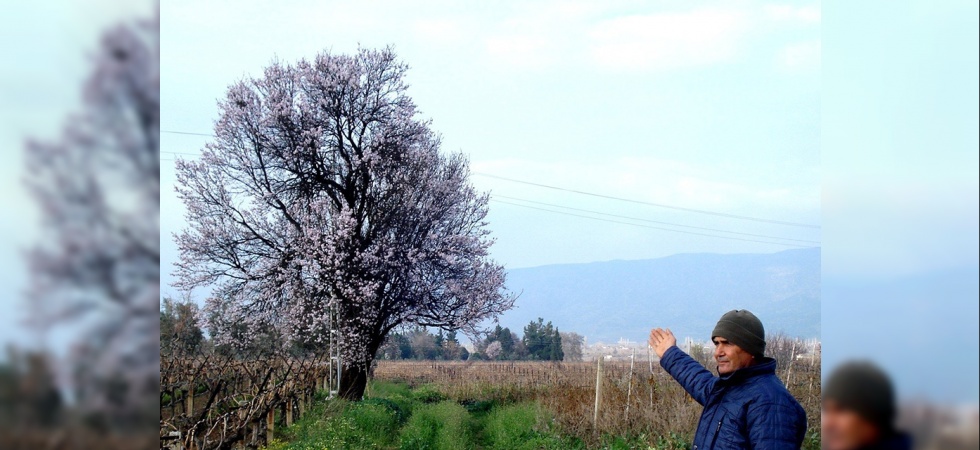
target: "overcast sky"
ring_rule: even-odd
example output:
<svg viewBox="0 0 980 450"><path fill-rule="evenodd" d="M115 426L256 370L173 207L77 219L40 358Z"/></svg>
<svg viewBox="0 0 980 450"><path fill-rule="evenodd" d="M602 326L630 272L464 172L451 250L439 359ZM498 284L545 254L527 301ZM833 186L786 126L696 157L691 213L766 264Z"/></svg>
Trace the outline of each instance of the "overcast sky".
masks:
<svg viewBox="0 0 980 450"><path fill-rule="evenodd" d="M291 63L324 51L343 53L391 45L409 66L410 95L443 138L443 149L468 154L474 172L671 206L819 226L820 220L819 134L820 118L820 4L726 3L587 2L581 1L461 3L292 2L289 8L264 3L171 1L162 7L162 130L210 134L217 112L215 104L232 82L256 75L274 58ZM497 240L492 254L509 268L548 264L659 257L682 252L771 252L819 243L820 229L722 217L586 196L474 174L473 184L500 197L491 207L490 226ZM173 162L163 162L162 269L165 294L176 252L170 234L184 227L182 206L172 192ZM163 133L163 159L194 158L208 137ZM776 241L751 235L790 238L781 245L664 231L547 212L510 203L641 224L751 240ZM687 228L561 209L557 205L680 225ZM743 234L696 230L691 225Z"/></svg>

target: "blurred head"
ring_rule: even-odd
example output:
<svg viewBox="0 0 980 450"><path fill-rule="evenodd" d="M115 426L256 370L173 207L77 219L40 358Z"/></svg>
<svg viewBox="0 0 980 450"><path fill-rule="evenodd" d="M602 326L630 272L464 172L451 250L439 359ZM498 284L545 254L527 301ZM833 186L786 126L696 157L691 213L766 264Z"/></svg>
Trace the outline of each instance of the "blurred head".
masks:
<svg viewBox="0 0 980 450"><path fill-rule="evenodd" d="M764 328L760 320L748 310L733 310L724 314L718 322L712 332L712 340L715 344L714 356L718 364L718 374L727 374L739 369L750 366L763 357L765 349L765 335Z"/></svg>
<svg viewBox="0 0 980 450"><path fill-rule="evenodd" d="M843 364L833 371L824 385L823 392L821 425L823 446L829 450L843 450L856 449L874 443L892 431L895 412L894 391L889 377L880 368L869 362L857 361Z"/></svg>

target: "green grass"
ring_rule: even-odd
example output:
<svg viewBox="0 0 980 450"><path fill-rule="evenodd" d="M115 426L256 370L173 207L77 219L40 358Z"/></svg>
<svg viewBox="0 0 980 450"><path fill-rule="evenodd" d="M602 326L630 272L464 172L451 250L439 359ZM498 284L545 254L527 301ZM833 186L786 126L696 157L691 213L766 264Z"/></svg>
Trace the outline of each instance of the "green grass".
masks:
<svg viewBox="0 0 980 450"><path fill-rule="evenodd" d="M427 450L485 449L492 450L586 449L587 445L577 438L561 434L555 425L551 413L532 401L523 400L513 401L513 397L494 392L483 398L456 401L449 399L433 386L425 385L414 388L402 383L371 382L362 402L352 403L338 399L328 400L319 392L310 411L290 427L277 430L277 439L266 449L273 450L372 449ZM619 436L600 436L600 449L685 449L690 447L678 436L665 436L652 441L641 435L629 437ZM657 442L652 448L644 442Z"/></svg>
<svg viewBox="0 0 980 450"><path fill-rule="evenodd" d="M463 406L453 401L446 400L436 403L423 404L414 411L401 433L400 449L407 450L450 450L475 447L473 440L474 420Z"/></svg>
<svg viewBox="0 0 980 450"><path fill-rule="evenodd" d="M283 431L281 437L266 448L272 450L372 449L387 449L393 447L400 424L398 411L384 403L370 402L349 403L342 400L332 400L328 402L322 402L313 407L309 413L290 427Z"/></svg>
<svg viewBox="0 0 980 450"><path fill-rule="evenodd" d="M493 407L486 416L483 425L483 442L486 449L511 449L515 450L528 449L570 449L583 448L583 444L575 439L562 437L549 428L553 418L534 403L526 402L518 404Z"/></svg>

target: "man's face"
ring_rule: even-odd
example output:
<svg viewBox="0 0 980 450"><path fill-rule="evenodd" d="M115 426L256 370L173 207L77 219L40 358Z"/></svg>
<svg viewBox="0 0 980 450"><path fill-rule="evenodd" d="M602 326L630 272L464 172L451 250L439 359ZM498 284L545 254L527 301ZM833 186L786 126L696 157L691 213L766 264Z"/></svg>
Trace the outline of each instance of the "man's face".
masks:
<svg viewBox="0 0 980 450"><path fill-rule="evenodd" d="M750 366L754 360L753 356L738 346L721 337L714 337L713 341L715 345L714 357L718 365L718 372L723 375L733 372L736 370Z"/></svg>
<svg viewBox="0 0 980 450"><path fill-rule="evenodd" d="M860 448L874 442L878 438L879 430L876 426L852 410L844 407L832 399L828 399L822 403L821 422L821 437L824 450L851 450Z"/></svg>

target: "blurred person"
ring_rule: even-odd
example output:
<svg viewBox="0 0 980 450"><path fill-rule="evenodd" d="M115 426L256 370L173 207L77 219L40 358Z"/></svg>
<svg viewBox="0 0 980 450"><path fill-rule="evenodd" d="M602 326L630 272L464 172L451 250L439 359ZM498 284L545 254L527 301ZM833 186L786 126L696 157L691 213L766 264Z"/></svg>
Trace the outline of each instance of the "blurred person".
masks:
<svg viewBox="0 0 980 450"><path fill-rule="evenodd" d="M775 375L776 359L764 356L766 343L763 323L748 310L731 310L721 317L711 334L719 376L715 376L707 369L676 346L676 339L670 330L658 328L651 330L649 344L657 353L662 367L699 403L704 407L696 430L692 449L697 450L747 448L754 449L800 449L807 429L806 412Z"/></svg>
<svg viewBox="0 0 980 450"><path fill-rule="evenodd" d="M894 389L891 380L884 371L872 363L864 361L853 361L842 364L832 372L823 388L821 424L823 447L828 450L906 450L912 448L911 438L905 433L897 430L894 425L896 414L896 405Z"/></svg>

